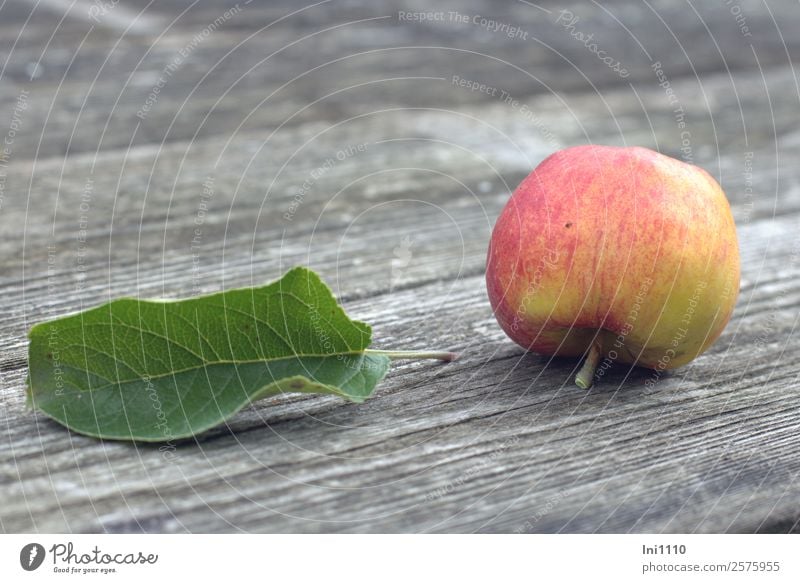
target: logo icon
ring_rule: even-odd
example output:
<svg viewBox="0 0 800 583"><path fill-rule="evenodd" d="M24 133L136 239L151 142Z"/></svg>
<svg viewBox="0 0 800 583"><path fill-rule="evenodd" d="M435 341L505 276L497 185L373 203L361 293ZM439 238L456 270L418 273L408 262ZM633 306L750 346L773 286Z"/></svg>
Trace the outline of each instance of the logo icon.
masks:
<svg viewBox="0 0 800 583"><path fill-rule="evenodd" d="M20 553L20 563L23 569L27 571L33 571L40 567L45 558L45 550L43 546L37 543L29 543L23 547Z"/></svg>

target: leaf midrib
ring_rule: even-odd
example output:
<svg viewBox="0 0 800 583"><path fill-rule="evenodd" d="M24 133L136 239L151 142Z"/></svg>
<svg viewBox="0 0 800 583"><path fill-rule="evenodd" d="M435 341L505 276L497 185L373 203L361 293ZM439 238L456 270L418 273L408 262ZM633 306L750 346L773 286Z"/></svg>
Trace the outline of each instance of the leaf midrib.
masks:
<svg viewBox="0 0 800 583"><path fill-rule="evenodd" d="M362 355L366 354L366 349L359 351L330 353L324 354L305 354L263 359L241 360L225 360L205 362L201 365L178 369L155 375L143 375L133 378L121 379L114 381L89 369L69 363L60 363L64 367L82 373L89 373L108 382L100 387L92 387L86 388L76 387L81 392L91 392L101 390L117 385L139 381L143 381L145 376L152 380L158 380L201 369L209 366L224 365L268 364L281 361L308 358L327 358L339 356L349 356Z"/></svg>

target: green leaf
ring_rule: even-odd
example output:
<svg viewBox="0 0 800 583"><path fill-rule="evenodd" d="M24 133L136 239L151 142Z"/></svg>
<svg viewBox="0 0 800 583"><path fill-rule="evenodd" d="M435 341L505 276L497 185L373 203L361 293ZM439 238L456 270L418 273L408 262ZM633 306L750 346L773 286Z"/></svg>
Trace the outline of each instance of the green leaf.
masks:
<svg viewBox="0 0 800 583"><path fill-rule="evenodd" d="M334 394L358 403L367 398L388 370L390 353L366 350L372 338L369 325L349 319L328 288L312 270L294 268L277 281L262 287L238 289L180 301L120 299L83 312L34 326L30 331L28 395L31 406L76 432L100 438L145 441L162 441L190 437L220 424L253 401L285 392Z"/></svg>

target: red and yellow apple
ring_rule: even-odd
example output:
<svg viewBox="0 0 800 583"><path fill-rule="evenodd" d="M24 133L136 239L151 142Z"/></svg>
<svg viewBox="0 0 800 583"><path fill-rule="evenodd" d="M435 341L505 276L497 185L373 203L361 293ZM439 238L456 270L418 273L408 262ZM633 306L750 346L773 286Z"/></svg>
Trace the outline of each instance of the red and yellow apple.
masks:
<svg viewBox="0 0 800 583"><path fill-rule="evenodd" d="M587 357L575 380L580 387L591 387L599 362L623 362L662 371L684 365L703 353L720 335L731 316L739 289L739 257L735 226L726 196L717 182L703 169L644 148L588 145L564 149L546 158L516 189L494 227L488 254L486 279L489 298L497 320L508 336L526 349L546 355Z"/></svg>

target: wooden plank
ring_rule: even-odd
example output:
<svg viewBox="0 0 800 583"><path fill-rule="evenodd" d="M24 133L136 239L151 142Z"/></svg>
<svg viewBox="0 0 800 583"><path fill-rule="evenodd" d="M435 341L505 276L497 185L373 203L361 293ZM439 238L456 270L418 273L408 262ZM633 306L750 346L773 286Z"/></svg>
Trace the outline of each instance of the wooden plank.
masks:
<svg viewBox="0 0 800 583"><path fill-rule="evenodd" d="M328 276L340 275L342 282L357 282L356 290L337 283L337 290L364 295L432 279L480 272L490 229L511 188L544 156L559 145L580 141L579 130L558 117L559 103L538 100L542 110L554 129L550 139L534 126L518 124L518 111L500 104L481 109L463 108L455 112L423 112L410 128L403 111L365 117L335 128L312 123L275 136L263 150L260 140L248 134L232 140L221 157L216 141L206 140L154 150L148 148L71 158L68 165L56 160L37 163L33 181L28 185L32 166L20 161L9 169L7 191L30 189L28 199L6 197L2 214L8 225L25 224L26 243L7 229L2 264L3 290L15 308L0 317L7 349L1 359L19 364L24 358L24 331L35 321L124 294L179 295L259 282L278 276L287 265L309 262ZM726 154L699 147L696 156L708 159L706 167L721 179L740 223L800 209L800 193L790 164L797 146L787 140L780 159L767 150L743 143L745 134L725 133ZM617 120L647 116L654 134L636 143L664 147L677 132L660 89L638 95L648 107L643 113L624 90L604 95ZM735 127L734 96L725 91L726 75L704 79L704 90L720 111L689 126L700 144L711 140L716 127ZM571 116L579 116L597 141L615 141L615 124L593 110L594 100L576 97L570 104ZM205 179L219 159L207 218L203 218L200 270L195 272L193 241ZM309 189L291 222L283 218L298 191L314 170L347 148L355 153L331 166ZM753 122L766 123L759 103L765 92L754 83L739 97ZM782 93L794 82L790 69L771 74L769 92ZM415 259L400 269L391 269L396 250L407 237ZM773 108L776 124L789 123L797 108L789 101L780 101ZM755 194L746 192L745 157L752 148L758 149L751 161ZM675 86L691 102L699 100L699 90L692 82ZM86 245L80 248L77 235L83 215L89 228ZM83 281L75 280L79 249L88 270ZM90 207L84 214L79 206L91 177ZM352 149L370 136L364 152ZM478 120L481 114L494 120L490 127ZM447 146L453 135L462 136L456 146ZM46 293L51 277L57 293ZM47 244L55 245L50 266ZM370 271L374 264L383 266L380 274ZM52 312L38 312L43 301Z"/></svg>
<svg viewBox="0 0 800 583"><path fill-rule="evenodd" d="M771 527L768 509L785 518L796 512L798 460L794 390L800 366L783 343L759 337L791 337L797 322L797 257L776 256L768 265L781 279L772 285L745 288L742 306L717 346L689 366L659 380L656 391L644 390L649 372L620 366L602 385L587 393L570 386L576 362L521 354L494 325L479 276L348 302L351 313L374 323L380 346L453 346L465 354L461 361L448 366L409 364L395 369L376 397L363 406L350 406L334 399L288 397L257 405L234 420L231 433L217 430L196 444L180 444L174 460L166 461L155 447L102 443L69 434L42 418L22 415L22 402L6 393L7 423L17 467L4 466L3 487L9 494L1 517L6 529L217 530L382 530L689 531L747 531ZM797 228L795 218L744 226L742 235L753 241L790 236ZM20 386L24 370L8 371L3 385ZM28 515L24 497L36 498L38 511L34 523ZM762 265L745 264L745 278L752 281Z"/></svg>
<svg viewBox="0 0 800 583"><path fill-rule="evenodd" d="M377 173L390 160L418 166L427 159L430 169L440 171L454 162L459 176L466 171L473 182L475 161L486 160L480 172L488 178L490 190L502 187L509 191L543 156L561 146L588 141L647 145L682 158L680 131L673 118L670 105L659 88L635 94L623 89L604 94L604 111L595 96L574 97L564 103L558 98L538 98L530 104L543 120L526 120L518 110L498 102L488 106L416 112L411 124L403 110L366 114L342 124L307 124L285 131L241 134L228 140L223 147L214 139L71 158L69 164L57 159L32 163L14 158L8 172L6 190L24 192L29 196L5 197L3 211L8 222L23 220L27 213L54 213L57 237L75 221L70 215L91 177L93 184L95 213L102 215L114 208L118 214L138 224L144 200L170 200L177 225L192 223L205 177L213 175L218 205L232 205L232 212L252 215L253 208L288 205L311 172L342 151L349 154L314 183L314 196L304 197L302 209L313 217L331 198L316 191L325 188L333 193L352 182L360 168ZM790 99L773 102L771 110L763 105L768 96L791 91L795 82L791 68L772 71L768 87L759 82L760 74L752 74L740 81L748 91L733 95L726 74L704 78L702 87L691 81L676 83L675 88L687 104L709 101L692 110L688 125L694 137L693 160L707 167L731 192L732 203L742 219L754 197L743 190L747 152L779 135L782 147L796 148L797 137L781 129L792 121L797 105ZM787 157L777 157L774 148L759 147L750 164L760 193L752 218L774 214L774 204L795 204L779 185L777 177L787 172L781 165ZM381 201L385 178L379 174L353 184L352 196ZM164 209L145 203L143 220L146 226ZM262 216L268 227L286 223L282 211ZM42 235L50 226L32 220L29 233ZM419 180L401 183L405 189L418 187ZM466 183L480 197L479 184ZM427 180L448 180L427 175ZM450 149L443 142L451 142L458 136ZM302 213L293 222L304 221Z"/></svg>
<svg viewBox="0 0 800 583"><path fill-rule="evenodd" d="M640 92L658 84L651 66L657 60L672 80L721 71L736 71L788 65L788 55L797 56L800 47L791 32L796 12L787 1L772 4L781 17L779 29L771 12L753 5L745 8L751 35L743 37L735 18L726 7L698 6L696 16L680 4L589 4L545 5L541 10L517 2L454 4L451 9L470 16L489 15L494 22L513 24L528 33L527 40L489 32L485 26L455 22L427 23L400 21L397 8L387 2L346 9L334 2L301 12L264 31L254 30L298 9L292 4L249 5L203 34L231 6L227 3L195 6L182 16L178 7L156 8L158 20L174 24L161 39L159 29L152 36L128 35L119 38L98 26L85 39L74 34L56 35L47 51L40 48L41 29L23 33L23 46L16 48L4 80L31 90L31 107L26 120L26 133L16 141L17 156L53 156L147 143L189 140L197 136L228 135L233 131L273 128L291 118L291 124L317 120L341 120L375 107L449 107L465 103L491 103L499 99L483 92L458 90L447 84L454 76L487 85L522 101L541 94L595 93L632 83ZM600 62L572 33L594 34L608 54L625 61L629 75L623 78ZM561 9L572 11L580 19L572 29L557 23ZM38 62L40 77L29 83L28 70ZM154 87L159 91L150 110L142 112ZM178 68L167 70L180 57Z"/></svg>
<svg viewBox="0 0 800 583"><path fill-rule="evenodd" d="M27 271L28 281L42 281L47 271L45 239L56 245L57 269L71 270L75 263L81 199L89 189L87 251L94 267L106 265L110 240L122 266L138 259L137 254L160 257L163 263L177 267L188 259L198 212L203 201L203 183L212 176L214 193L204 225L204 253L215 259L223 241L234 264L241 245L248 249L247 262L275 252L275 241L298 234L301 246L288 246L291 258L302 257L313 232L347 228L361 210L392 203L408 211L412 222L419 205L395 202L399 198L419 200L425 208L446 207L447 212L472 213L470 219L490 226L509 192L538 161L558 147L582 142L586 132L591 141L648 145L680 158L680 134L661 90L638 93L644 108L625 90L605 93L604 99L614 116L609 120L591 96L570 99L567 113L557 98L539 98L534 105L548 123L544 129L534 122L520 123L519 110L500 104L447 111L419 111L411 124L403 110L363 116L341 125L307 124L274 135L244 134L233 139L222 149L214 138L156 148L140 147L128 151L71 157L68 164L56 159L31 163L13 159L5 184L7 192L27 192L27 197L5 197L2 216L7 225L24 224L29 244L5 230L3 271L11 281L19 281L21 264ZM790 68L772 72L768 87L759 87L754 77L746 93L731 95L726 75L705 78L702 90L691 81L674 86L688 103L696 103L704 92L716 111L689 124L697 145L692 154L725 186L739 222L796 211L800 206L791 160L798 144L791 134L781 135L782 157L771 148L757 147L794 119L796 105L790 100L777 101L770 112L762 106L765 95L787 93L795 83ZM369 220L379 224L393 207L385 207L352 223L356 234L369 230ZM746 126L768 128L752 134L741 132L737 101L747 113ZM285 218L300 191L302 202L290 221ZM100 271L88 274L95 286L107 278ZM579 116L583 127L568 123ZM705 145L717 139L718 149Z"/></svg>
<svg viewBox="0 0 800 583"><path fill-rule="evenodd" d="M165 464L158 450L92 441L68 434L50 422L24 414L20 388L25 369L13 367L4 373L2 393L10 448L16 460L34 460L20 469L9 466L2 483L11 490L10 513L1 515L7 529L51 528L61 530L77 523L90 530L109 522L111 529L135 529L134 517L145 515L145 529L306 529L392 528L514 530L547 507L551 511L533 528L576 530L718 530L727 517L733 530L759 529L765 502L776 498L781 518L794 506L795 441L792 432L797 365L784 343L772 339L791 336L796 322L797 255L787 243L796 240L797 216L791 215L740 226L744 246L743 293L734 321L710 354L662 381L654 396L642 391L647 372L636 370L619 386L629 371L618 370L605 385L587 395L568 386L576 363L521 355L493 323L479 275L444 281L345 302L352 314L374 323L380 345L409 347L445 345L465 351L463 362L445 367L411 365L394 372L376 399L360 409L326 398L286 398L273 407L260 405L233 421L234 433L217 432L198 445L181 446L181 465ZM303 508L321 509L312 519L335 520L345 508L354 524L293 522L242 500L274 499L281 513L296 514ZM340 286L353 292L348 282L376 281L389 266L374 261L344 275ZM428 273L442 268L435 256L452 257L452 250L426 235L420 257L433 257ZM27 522L24 495L51 503L46 523ZM243 467L229 461L237 442L262 453ZM177 471L202 494L186 499L167 483L176 479ZM496 485L499 471L511 474L508 494L492 493L492 504L483 500ZM72 479L75 453L80 450L81 476L100 485L97 491ZM288 490L283 475L298 479L314 478L303 494ZM80 522L88 500L102 511L97 522ZM378 482L373 491L352 490L366 474ZM639 442L622 430L632 426L652 428ZM624 462L631 464L631 473L616 473L606 482L602 474ZM679 468L682 473L678 491L662 491ZM212 478L220 473L231 482L247 476L245 490ZM697 486L696 500L682 509L689 488ZM504 442L526 431L531 435L512 447ZM765 482L750 479L772 463ZM609 516L609 498L626 501ZM719 502L709 516L697 514L711 502ZM327 272L333 274L337 255L329 254ZM485 509L483 513L472 508L462 517L456 513L471 504ZM659 466L653 469L645 457L656 452ZM534 469L521 462L538 451ZM480 463L481 457L498 451L491 464ZM115 486L99 478L114 473ZM437 489L460 486L440 497ZM497 514L510 503L509 516ZM153 499L155 490L169 502ZM57 504L68 505L61 517ZM390 513L388 507L408 500ZM659 503L643 514L660 494ZM743 509L735 518L730 508ZM684 427L692 437L678 435ZM702 455L691 444L702 444ZM757 285L766 275L769 285ZM476 246L473 265L480 260ZM213 512L199 510L209 503Z"/></svg>
<svg viewBox="0 0 800 583"><path fill-rule="evenodd" d="M213 113L208 132L190 141L198 121L241 68L230 68L209 79L168 137L161 117L148 118L159 130L128 148L133 100L124 97L107 141L98 142L97 122L104 124L121 75L133 70L146 42L126 39L96 86L92 110L74 117L114 38L106 28L92 31L71 69L48 66L36 86L26 128L34 136L52 102L56 125L47 127L39 157L62 152L76 122L89 133L75 136L69 159L31 159L34 140L16 142L0 219L0 284L9 309L0 315L0 490L0 529L7 531L131 532L212 531L333 531L742 532L798 529L797 342L800 193L795 165L797 85L769 13L745 2L744 9L761 28L752 52L726 11L698 6L733 73L686 75L693 70L648 16L656 9L684 44L694 36L691 53L697 72L725 69L701 22L685 18L685 7L611 4L570 6L587 30L612 31L612 16L652 23L638 38L659 58L688 117L693 159L721 179L737 216L743 263L742 293L733 321L710 352L646 390L647 371L619 366L592 392L579 391L570 384L577 362L523 354L495 325L484 291L482 270L489 231L510 190L545 154L564 145L589 141L651 145L680 158L680 132L671 103L645 60L635 59L633 88L594 70L593 56L550 22L530 21L565 55L573 59L603 91L582 92L587 79L563 73L552 61L469 26L446 31L430 25L370 24L355 34L334 33L313 40L325 58L381 43L451 41L455 48L474 48L489 39L496 52L552 78L554 95L471 54L430 53L430 73L456 72L520 95L538 121L494 97L434 83L381 84L354 99L345 92L308 115L300 114L272 136L271 129L318 95L321 89L420 69L401 49L365 60L360 70L332 71L283 95L276 109L260 108L242 132L229 132L282 76L316 64L298 50L236 89L237 101ZM287 396L257 404L220 428L166 456L155 447L101 442L74 435L24 408L25 332L31 323L121 294L176 295L265 281L294 263L308 263L331 281L351 315L372 322L379 347L439 346L458 349L463 357L452 365L400 364L368 403L354 407L334 398ZM385 9L381 3L359 13L324 8L242 51L244 65L287 36ZM231 22L230 35L213 34L176 90L186 90L232 41L253 30L250 22ZM153 53L168 57L223 5L213 2L188 15ZM203 220L201 272L193 275L192 239L208 175L215 191ZM314 180L291 221L284 216L305 180L338 152L361 144ZM522 5L496 7L475 1L467 9L517 21ZM77 282L78 231L87 215L86 278ZM630 37L610 35L610 47L635 56ZM34 45L26 36L11 65L18 66ZM391 108L424 106L432 109L373 113L376 102ZM15 99L20 86L0 84L3 99ZM158 17L175 13L172 3L159 5ZM752 66L756 58L769 72L737 71ZM789 26L795 12L786 9L781 21ZM79 206L89 184L89 210ZM55 100L55 79L67 79ZM257 8L276 15L284 5ZM52 47L69 45L61 32ZM398 263L398 247L412 258Z"/></svg>

